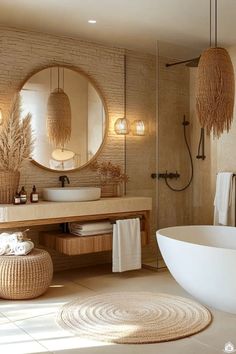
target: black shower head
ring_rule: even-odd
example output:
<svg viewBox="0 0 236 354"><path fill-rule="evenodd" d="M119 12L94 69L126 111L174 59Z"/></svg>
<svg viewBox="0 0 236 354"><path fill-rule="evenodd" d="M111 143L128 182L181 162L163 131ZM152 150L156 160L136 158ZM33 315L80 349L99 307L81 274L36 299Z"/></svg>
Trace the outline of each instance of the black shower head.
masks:
<svg viewBox="0 0 236 354"><path fill-rule="evenodd" d="M198 67L199 62L200 58L200 56L198 57L193 59L186 64L186 66L191 67Z"/></svg>

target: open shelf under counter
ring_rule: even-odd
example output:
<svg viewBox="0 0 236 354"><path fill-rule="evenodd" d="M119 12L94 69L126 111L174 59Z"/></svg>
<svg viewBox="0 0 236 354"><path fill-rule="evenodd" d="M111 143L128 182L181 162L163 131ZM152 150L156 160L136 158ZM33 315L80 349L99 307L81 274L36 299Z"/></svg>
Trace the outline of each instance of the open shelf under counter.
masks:
<svg viewBox="0 0 236 354"><path fill-rule="evenodd" d="M109 198L102 198L95 201L73 202L49 202L43 201L33 204L28 203L24 205L9 205L11 204L0 205L0 229L8 228L41 225L45 225L84 220L84 221L95 220L100 220L106 218L110 218L135 217L135 215L143 215L147 220L152 207L152 198L148 197L128 197Z"/></svg>
<svg viewBox="0 0 236 354"><path fill-rule="evenodd" d="M55 231L51 232L41 232L39 238L40 244L48 248L54 249L59 252L70 256L77 255L107 251L112 250L112 233L103 234L87 236L75 236L71 234L67 233L59 233ZM148 244L148 233L145 231L141 231L141 237L142 247Z"/></svg>

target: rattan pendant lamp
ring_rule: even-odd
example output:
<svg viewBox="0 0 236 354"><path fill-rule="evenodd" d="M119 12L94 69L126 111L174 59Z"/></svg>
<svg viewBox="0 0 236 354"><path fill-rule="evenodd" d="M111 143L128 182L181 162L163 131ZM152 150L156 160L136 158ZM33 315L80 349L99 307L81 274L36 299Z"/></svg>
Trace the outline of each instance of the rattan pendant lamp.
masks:
<svg viewBox="0 0 236 354"><path fill-rule="evenodd" d="M63 149L66 143L70 140L71 134L71 108L69 98L62 88L60 88L60 69L58 66L58 87L51 92L48 99L47 108L47 132L49 140L54 146L59 147Z"/></svg>
<svg viewBox="0 0 236 354"><path fill-rule="evenodd" d="M228 132L231 126L233 115L235 88L234 71L231 59L226 49L217 46L217 0L215 0L215 40L214 47L211 47L205 50L201 55L198 68L197 79L196 110L201 126L206 129L207 134L213 131L213 136L219 138L224 131ZM210 0L210 43L211 41L211 13L212 5Z"/></svg>

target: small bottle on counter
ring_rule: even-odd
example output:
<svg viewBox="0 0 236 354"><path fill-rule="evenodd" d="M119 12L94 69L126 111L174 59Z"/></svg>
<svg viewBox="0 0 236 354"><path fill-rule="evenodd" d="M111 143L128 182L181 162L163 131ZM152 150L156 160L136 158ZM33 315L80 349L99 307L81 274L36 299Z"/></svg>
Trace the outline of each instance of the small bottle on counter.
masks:
<svg viewBox="0 0 236 354"><path fill-rule="evenodd" d="M31 203L35 203L39 201L39 195L37 191L36 192L36 188L34 184L32 190L32 191L30 195L30 199Z"/></svg>
<svg viewBox="0 0 236 354"><path fill-rule="evenodd" d="M13 203L14 205L18 205L21 204L20 195L18 192L16 192L13 198Z"/></svg>
<svg viewBox="0 0 236 354"><path fill-rule="evenodd" d="M21 190L19 194L20 194L20 204L25 204L27 201L27 193L24 188L24 186L22 186Z"/></svg>

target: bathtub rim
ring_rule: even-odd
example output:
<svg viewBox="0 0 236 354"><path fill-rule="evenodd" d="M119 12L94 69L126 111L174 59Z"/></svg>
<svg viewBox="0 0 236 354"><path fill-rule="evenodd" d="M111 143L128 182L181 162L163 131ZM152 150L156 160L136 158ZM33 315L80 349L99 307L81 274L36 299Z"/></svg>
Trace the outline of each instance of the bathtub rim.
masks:
<svg viewBox="0 0 236 354"><path fill-rule="evenodd" d="M186 229L189 227L199 229L202 227L207 228L217 228L226 229L224 228L234 229L236 234L236 227L219 225L179 225L177 226L173 226L165 228L162 228L156 231L157 244L158 242L158 237L160 236L164 238L170 239L177 242L184 244L187 244L200 247L206 247L209 249L215 249L227 251L231 252L234 251L236 252L236 248L223 247L217 246L207 245L198 243L194 243L190 241L185 240L181 240L177 238L172 237L168 235L164 235L159 232L162 231L173 229Z"/></svg>

